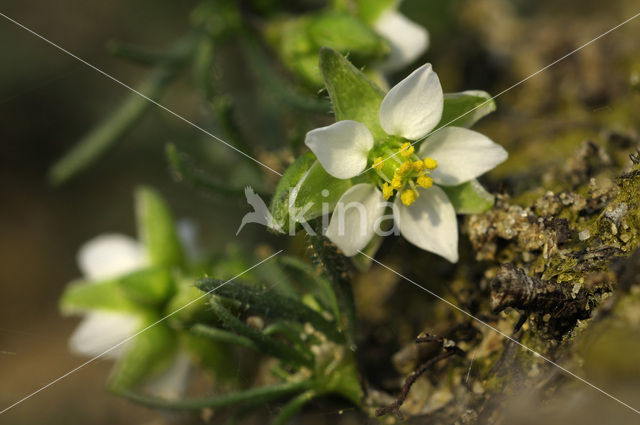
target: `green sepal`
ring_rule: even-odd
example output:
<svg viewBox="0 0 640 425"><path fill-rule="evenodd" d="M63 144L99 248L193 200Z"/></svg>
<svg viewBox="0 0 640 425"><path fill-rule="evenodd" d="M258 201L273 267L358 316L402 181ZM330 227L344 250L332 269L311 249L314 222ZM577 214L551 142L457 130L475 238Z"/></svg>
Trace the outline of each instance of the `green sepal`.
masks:
<svg viewBox="0 0 640 425"><path fill-rule="evenodd" d="M355 184L354 179L338 179L328 174L317 160L310 168L306 174L301 178L290 196L289 205L289 215L295 217L297 222L305 222L329 212L333 211L338 201L345 191Z"/></svg>
<svg viewBox="0 0 640 425"><path fill-rule="evenodd" d="M161 306L173 294L174 288L173 280L170 270L164 267L154 267L134 272L119 278L118 282L122 290L128 298L138 303L150 306Z"/></svg>
<svg viewBox="0 0 640 425"><path fill-rule="evenodd" d="M448 93L444 94L444 106L441 120L436 128L447 126L454 126L470 128L472 126L482 118L496 110L496 105L490 94L486 92L478 90L471 90L455 93Z"/></svg>
<svg viewBox="0 0 640 425"><path fill-rule="evenodd" d="M140 239L145 246L150 259L151 264L155 266L181 266L184 261L182 249L172 215L167 205L158 192L149 187L141 187L137 189L135 197L136 201L136 210Z"/></svg>
<svg viewBox="0 0 640 425"><path fill-rule="evenodd" d="M127 297L118 280L113 279L99 282L76 281L69 284L61 297L59 306L61 311L66 314L72 314L94 310L113 311L139 311L140 307Z"/></svg>
<svg viewBox="0 0 640 425"><path fill-rule="evenodd" d="M143 325L144 330L129 341L124 356L117 361L108 382L108 387L116 393L133 388L145 378L151 378L169 366L176 352L177 346L176 333L162 323L146 328L160 318L153 318Z"/></svg>
<svg viewBox="0 0 640 425"><path fill-rule="evenodd" d="M270 204L270 212L276 223L280 225L281 228L286 234L289 230L289 200L291 191L314 163L316 158L311 152L307 152L296 160L293 164L289 166L280 180L276 188Z"/></svg>
<svg viewBox="0 0 640 425"><path fill-rule="evenodd" d="M441 186L447 195L454 207L457 214L476 214L484 212L492 208L496 198L490 193L475 179L457 186Z"/></svg>
<svg viewBox="0 0 640 425"><path fill-rule="evenodd" d="M319 67L334 109L336 121L345 120L354 120L364 124L368 127L376 140L385 139L387 135L380 126L378 117L380 105L385 94L381 89L372 82L359 70L350 63L347 59L334 49L323 47L320 51Z"/></svg>

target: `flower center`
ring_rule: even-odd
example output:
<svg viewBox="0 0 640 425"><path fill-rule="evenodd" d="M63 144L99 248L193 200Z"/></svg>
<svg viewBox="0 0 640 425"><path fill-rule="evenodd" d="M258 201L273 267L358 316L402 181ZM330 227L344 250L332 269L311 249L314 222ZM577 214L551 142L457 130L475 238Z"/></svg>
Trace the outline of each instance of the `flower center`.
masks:
<svg viewBox="0 0 640 425"><path fill-rule="evenodd" d="M436 160L428 157L421 159L414 153L416 149L408 142L401 145L398 151L398 155L394 156L390 161L383 161L383 157L377 157L373 163L373 168L377 171L379 176L385 181L381 186L383 197L387 200L397 193L400 193L400 198L403 204L409 206L420 196L415 187L430 188L433 184L433 180L429 175L432 170L436 169L438 164ZM388 176L392 174L391 178Z"/></svg>

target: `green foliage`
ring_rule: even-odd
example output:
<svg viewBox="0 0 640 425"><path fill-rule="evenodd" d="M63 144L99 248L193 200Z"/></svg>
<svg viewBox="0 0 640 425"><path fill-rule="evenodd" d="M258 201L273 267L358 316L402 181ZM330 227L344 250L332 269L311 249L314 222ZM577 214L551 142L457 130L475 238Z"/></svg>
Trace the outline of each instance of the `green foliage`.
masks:
<svg viewBox="0 0 640 425"><path fill-rule="evenodd" d="M332 340L338 342L345 340L337 331L334 323L327 320L319 313L294 298L278 294L266 287L258 288L237 282L224 286L224 281L210 278L204 278L195 283L203 291L208 292L215 289L215 296L230 298L238 301L247 306L249 310L265 318L280 319L303 323L309 323Z"/></svg>

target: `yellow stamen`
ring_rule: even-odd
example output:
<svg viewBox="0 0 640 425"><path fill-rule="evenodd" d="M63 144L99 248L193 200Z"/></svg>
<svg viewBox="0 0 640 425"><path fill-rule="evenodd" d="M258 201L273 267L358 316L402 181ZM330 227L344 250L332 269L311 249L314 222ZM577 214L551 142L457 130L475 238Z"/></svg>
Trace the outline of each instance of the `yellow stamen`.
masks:
<svg viewBox="0 0 640 425"><path fill-rule="evenodd" d="M399 152L402 157L407 158L411 156L415 151L415 148L408 142L402 144Z"/></svg>
<svg viewBox="0 0 640 425"><path fill-rule="evenodd" d="M414 170L420 172L418 171L422 171L424 168L424 163L421 161L414 161L412 165Z"/></svg>
<svg viewBox="0 0 640 425"><path fill-rule="evenodd" d="M425 168L432 170L437 168L438 164L436 160L432 158L426 157L423 161Z"/></svg>
<svg viewBox="0 0 640 425"><path fill-rule="evenodd" d="M384 183L382 189L382 193L385 200L388 200L393 194L394 190L391 185L387 184L389 183Z"/></svg>
<svg viewBox="0 0 640 425"><path fill-rule="evenodd" d="M407 173L412 167L412 165L411 161L405 161L398 167L397 172L398 175L403 175Z"/></svg>
<svg viewBox="0 0 640 425"><path fill-rule="evenodd" d="M422 175L417 178L417 184L423 188L428 188L432 186L433 184L433 180L430 176L426 175Z"/></svg>
<svg viewBox="0 0 640 425"><path fill-rule="evenodd" d="M416 190L412 189L408 189L404 191L403 191L401 195L401 200L404 205L409 206L418 198L418 193Z"/></svg>
<svg viewBox="0 0 640 425"><path fill-rule="evenodd" d="M396 173L393 178L391 182L391 186L392 188L397 190L401 188L402 186L403 185L401 176L400 176Z"/></svg>
<svg viewBox="0 0 640 425"><path fill-rule="evenodd" d="M373 168L379 171L382 169L383 159L382 157L378 157L374 160L373 164Z"/></svg>

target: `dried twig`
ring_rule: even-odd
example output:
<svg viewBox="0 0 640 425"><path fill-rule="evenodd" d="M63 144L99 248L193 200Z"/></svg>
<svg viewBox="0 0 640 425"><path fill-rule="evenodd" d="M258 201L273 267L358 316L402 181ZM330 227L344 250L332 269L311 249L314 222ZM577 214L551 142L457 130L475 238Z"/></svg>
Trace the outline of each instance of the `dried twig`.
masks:
<svg viewBox="0 0 640 425"><path fill-rule="evenodd" d="M405 381L400 393L394 402L387 406L378 408L375 413L377 417L392 413L402 419L403 415L401 414L400 409L407 397L411 388L416 381L421 376L432 366L440 361L455 355L465 356L465 352L455 345L453 341L440 336L434 336L427 334L416 338L416 343L435 342L440 342L444 351L431 358L418 367Z"/></svg>

